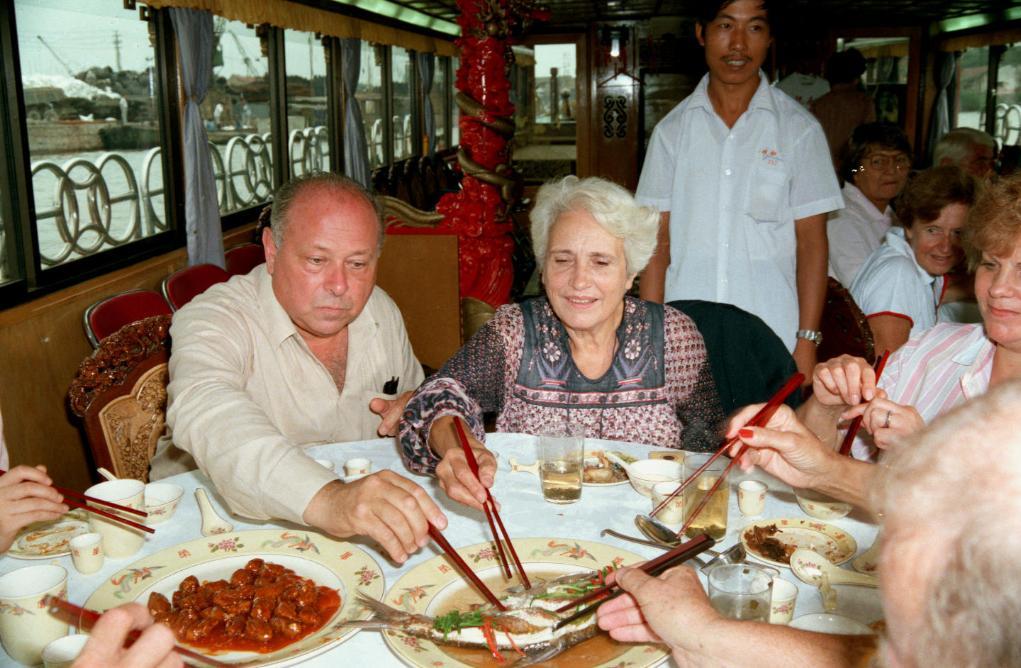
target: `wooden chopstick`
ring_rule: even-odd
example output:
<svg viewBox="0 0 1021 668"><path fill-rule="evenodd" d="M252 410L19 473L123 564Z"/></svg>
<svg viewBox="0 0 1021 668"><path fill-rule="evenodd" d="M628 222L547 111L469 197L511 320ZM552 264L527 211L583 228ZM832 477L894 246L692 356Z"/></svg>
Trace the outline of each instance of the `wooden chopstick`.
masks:
<svg viewBox="0 0 1021 668"><path fill-rule="evenodd" d="M149 533L156 533L153 528L133 521L123 517L89 505L74 499L65 498L64 503L73 508L80 508L88 512L93 513L136 529Z"/></svg>
<svg viewBox="0 0 1021 668"><path fill-rule="evenodd" d="M862 422L863 416L858 416L852 420L844 439L839 449L839 455L849 455L854 440L860 428ZM876 361L874 366L875 376L875 381L877 385L890 354L890 350L886 350Z"/></svg>
<svg viewBox="0 0 1021 668"><path fill-rule="evenodd" d="M786 382L752 418L747 422L745 426L762 426L769 420L778 408L794 390L800 387L805 378L803 373L798 372L789 378ZM704 472L739 439L737 435L725 441L717 451L701 466L686 479L672 492L668 495L651 511L650 516L654 516ZM743 447L734 460L739 458L744 449Z"/></svg>
<svg viewBox="0 0 1021 668"><path fill-rule="evenodd" d="M98 612L79 606L64 599L49 595L43 598L43 604L48 607L50 614L83 630L90 630L101 616ZM175 645L173 651L183 656L210 666L228 668L237 664L230 664L224 663L178 645ZM136 630L128 634L125 646L131 646L142 634Z"/></svg>
<svg viewBox="0 0 1021 668"><path fill-rule="evenodd" d="M99 504L121 511L137 515L141 517L148 517L148 514L144 511L86 495L80 492L60 487L55 485L50 485L57 491L66 498L70 497ZM4 475L8 472L0 468L0 475Z"/></svg>
<svg viewBox="0 0 1021 668"><path fill-rule="evenodd" d="M429 533L433 540L437 542L446 554L454 563L455 567L472 583L481 594L500 611L505 611L506 607L502 603L476 574L472 570L449 543L438 529L430 523L429 526Z"/></svg>
<svg viewBox="0 0 1021 668"><path fill-rule="evenodd" d="M654 559L646 562L639 568L650 575L657 575L677 564L687 560L712 547L717 542L705 533L687 542ZM620 595L624 591L615 583L598 589L582 598L571 602L557 609L556 612L561 613L579 605L598 599L592 604L559 621L552 629L557 630L574 621L591 613L605 602Z"/></svg>
<svg viewBox="0 0 1021 668"><path fill-rule="evenodd" d="M531 585L509 535L503 523L495 502L488 488L486 488L487 504L483 504L497 547L498 553L508 578L513 577L501 546L501 538L492 522L494 518L500 529L507 546L507 550L510 554L522 582L526 589L530 589ZM458 438L467 461L474 475L479 479L479 472L477 460L469 444L460 419L455 417L454 422ZM491 504L492 518L489 508Z"/></svg>

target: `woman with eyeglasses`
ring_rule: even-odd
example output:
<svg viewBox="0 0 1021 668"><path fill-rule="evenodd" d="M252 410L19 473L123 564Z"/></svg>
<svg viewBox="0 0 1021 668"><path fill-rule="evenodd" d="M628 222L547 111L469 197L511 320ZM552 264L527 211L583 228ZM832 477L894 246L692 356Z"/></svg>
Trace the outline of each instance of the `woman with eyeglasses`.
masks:
<svg viewBox="0 0 1021 668"><path fill-rule="evenodd" d="M845 208L831 214L827 224L829 244L829 273L843 285L849 287L862 264L879 246L893 222L893 213L889 203L903 190L911 165L910 144L899 127L888 123L866 123L857 127L845 147L840 176L843 182L842 194Z"/></svg>
<svg viewBox="0 0 1021 668"><path fill-rule="evenodd" d="M852 283L850 293L868 319L877 352L898 349L913 335L929 329L936 324L937 309L944 295L946 284L944 276L963 260L961 237L968 212L975 200L976 186L974 179L956 167L942 166L920 173L909 182L898 202L898 216L902 227L894 227L887 234L883 244L867 260Z"/></svg>

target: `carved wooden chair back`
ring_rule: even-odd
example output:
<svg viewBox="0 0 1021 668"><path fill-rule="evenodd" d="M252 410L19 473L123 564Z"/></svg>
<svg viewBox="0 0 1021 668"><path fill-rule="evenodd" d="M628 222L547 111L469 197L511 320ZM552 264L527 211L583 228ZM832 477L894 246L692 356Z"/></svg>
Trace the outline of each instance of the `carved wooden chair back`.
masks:
<svg viewBox="0 0 1021 668"><path fill-rule="evenodd" d="M866 318L847 289L842 286L836 279L829 277L825 303L821 321L821 331L824 338L817 351L817 361L822 362L843 354L847 354L865 358L871 365L875 357L873 334Z"/></svg>
<svg viewBox="0 0 1021 668"><path fill-rule="evenodd" d="M68 393L71 410L83 420L85 433L95 465L107 468L119 477L148 481L149 463L165 427L171 315L158 315L132 323L102 340L98 349L81 363Z"/></svg>

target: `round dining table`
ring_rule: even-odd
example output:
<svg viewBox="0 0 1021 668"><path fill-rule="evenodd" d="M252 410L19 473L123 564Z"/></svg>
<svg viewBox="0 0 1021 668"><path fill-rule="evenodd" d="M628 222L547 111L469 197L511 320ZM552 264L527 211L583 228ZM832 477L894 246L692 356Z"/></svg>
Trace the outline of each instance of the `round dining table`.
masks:
<svg viewBox="0 0 1021 668"><path fill-rule="evenodd" d="M535 538L577 539L610 544L650 559L663 553L661 549L630 543L599 533L606 528L638 537L633 521L636 514L650 512L651 500L637 493L629 484L585 486L580 501L570 504L552 504L543 499L539 479L528 472L511 471L510 459L526 464L537 460L537 437L519 434L496 433L487 435L487 446L498 454L498 472L492 494L500 504L500 515L512 539ZM0 555L0 575L36 563L57 563L69 571L68 598L80 606L113 575L145 556L201 537L200 516L194 492L199 487L206 488L214 508L238 530L297 528L285 522L258 522L231 515L209 479L198 470L165 479L184 487L184 497L172 518L157 525L138 554L122 559L107 558L100 570L87 576L76 571L69 555L40 562ZM403 466L394 438L307 446L308 456L333 462L340 478L345 460L368 457L375 472L388 468L412 479L425 488L447 515L449 525L442 533L455 548L492 540L484 514L448 500L433 478L411 474ZM806 519L790 487L758 470L747 474L736 468L726 482L731 486L727 534L715 547L722 550L738 542L742 528L753 521L787 518ZM301 663L307 666L365 665L372 666L403 665L386 644L380 632L363 630L341 643ZM877 588L834 585L837 596L837 613L869 625L883 617ZM348 540L368 552L380 566L387 589L406 571L443 552L432 542L401 565L392 562L371 540L355 538ZM857 509L844 518L826 521L855 538L859 555L872 545L879 529L865 513ZM764 513L753 518L744 517L738 509L737 486L744 479L758 479L769 486ZM799 587L794 617L824 611L819 589L799 581L786 567L780 575ZM641 459L654 449L645 445L586 439L586 450L614 450ZM16 665L7 655L0 650L0 665Z"/></svg>

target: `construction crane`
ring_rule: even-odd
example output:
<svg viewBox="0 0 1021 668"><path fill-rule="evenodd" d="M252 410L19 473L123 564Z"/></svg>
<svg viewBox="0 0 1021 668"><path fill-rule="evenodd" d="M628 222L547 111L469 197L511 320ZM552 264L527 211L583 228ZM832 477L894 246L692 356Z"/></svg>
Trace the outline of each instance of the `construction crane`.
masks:
<svg viewBox="0 0 1021 668"><path fill-rule="evenodd" d="M256 78L261 76L254 66L252 61L245 50L238 36L231 30L225 31L232 36L237 48L243 59L248 75Z"/></svg>
<svg viewBox="0 0 1021 668"><path fill-rule="evenodd" d="M36 35L37 38L43 45L64 68L70 77L74 78L75 74L71 68L46 41L41 35Z"/></svg>

